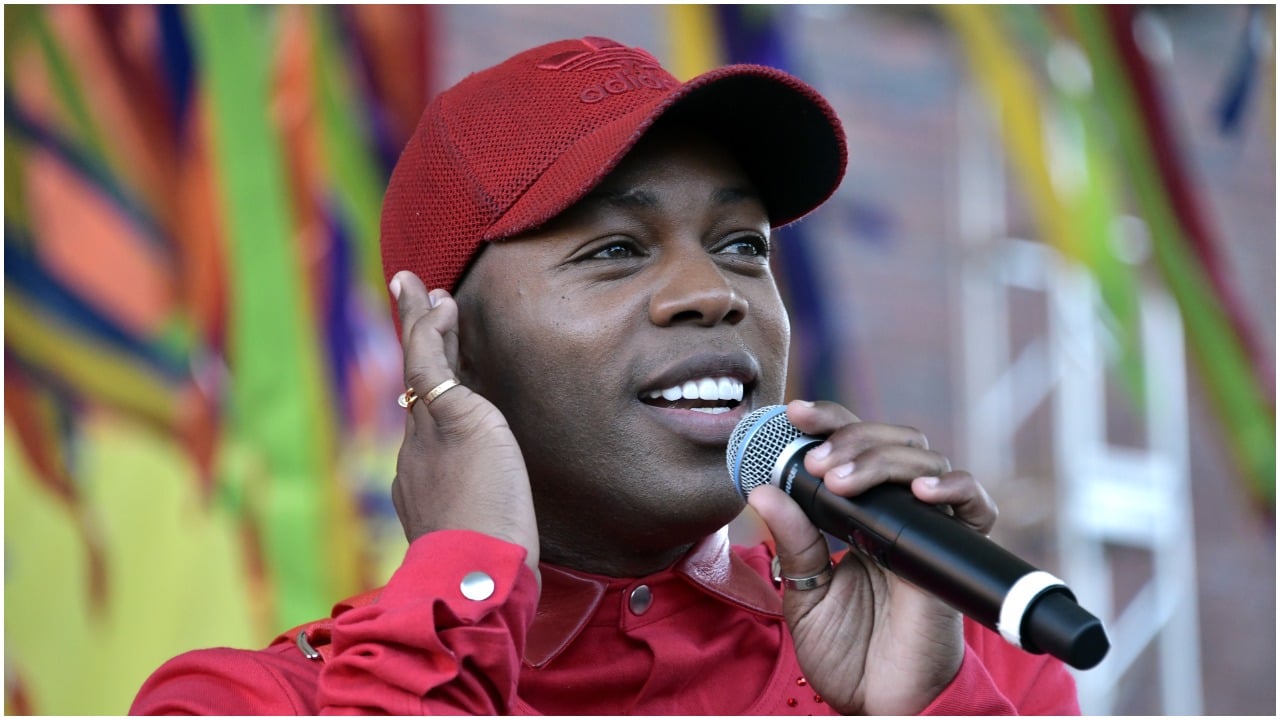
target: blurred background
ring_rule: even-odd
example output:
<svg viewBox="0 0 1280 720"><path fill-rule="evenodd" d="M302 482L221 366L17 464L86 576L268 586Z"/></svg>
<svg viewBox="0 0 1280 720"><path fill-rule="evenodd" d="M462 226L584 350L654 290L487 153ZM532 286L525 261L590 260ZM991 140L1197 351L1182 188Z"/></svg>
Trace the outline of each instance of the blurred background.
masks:
<svg viewBox="0 0 1280 720"><path fill-rule="evenodd" d="M1077 676L1086 713L1275 715L1275 19L1273 6L546 6L172 7L5 6L4 473L5 710L12 714L121 714L152 669L180 651L207 646L263 647L283 630L327 614L335 601L384 582L405 549L388 495L402 424L400 364L376 247L384 181L431 93L529 46L559 38L599 35L648 49L683 79L727 61L772 64L808 80L833 102L849 134L850 172L835 198L783 235L776 268L794 317L793 395L840 400L864 418L912 425L988 487L1003 511L995 538L1062 577L1108 625L1115 648L1102 666Z"/></svg>

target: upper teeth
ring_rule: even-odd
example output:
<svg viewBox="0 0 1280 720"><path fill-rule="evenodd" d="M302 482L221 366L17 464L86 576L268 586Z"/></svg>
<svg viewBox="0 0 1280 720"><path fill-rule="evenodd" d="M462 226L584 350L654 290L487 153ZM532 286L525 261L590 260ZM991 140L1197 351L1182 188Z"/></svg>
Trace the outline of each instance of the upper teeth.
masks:
<svg viewBox="0 0 1280 720"><path fill-rule="evenodd" d="M663 398L668 401L688 400L729 401L741 401L743 397L743 382L727 377L706 377L696 380L691 380L679 385L673 386L660 390L652 390L647 393L647 397L651 399Z"/></svg>

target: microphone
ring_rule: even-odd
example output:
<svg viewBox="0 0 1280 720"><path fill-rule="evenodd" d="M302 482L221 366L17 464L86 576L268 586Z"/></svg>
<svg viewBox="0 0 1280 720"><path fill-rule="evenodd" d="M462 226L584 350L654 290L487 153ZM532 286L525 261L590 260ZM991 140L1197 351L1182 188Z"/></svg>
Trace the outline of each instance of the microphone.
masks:
<svg viewBox="0 0 1280 720"><path fill-rule="evenodd" d="M1047 653L1082 671L1096 666L1111 649L1102 621L1079 606L1074 595L1059 578L1036 568L934 506L918 501L904 485L881 484L850 499L834 494L803 468L803 456L823 439L803 434L786 418L784 406L776 405L755 410L737 425L727 446L726 461L735 487L744 499L756 487L769 482L789 494L818 528L844 540L893 573L941 599L965 615L995 631L1012 644L1035 654Z"/></svg>

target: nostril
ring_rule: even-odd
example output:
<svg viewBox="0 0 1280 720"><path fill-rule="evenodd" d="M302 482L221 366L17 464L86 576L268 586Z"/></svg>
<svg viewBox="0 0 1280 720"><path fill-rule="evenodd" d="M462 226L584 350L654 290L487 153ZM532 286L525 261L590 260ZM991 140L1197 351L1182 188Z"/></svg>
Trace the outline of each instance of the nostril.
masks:
<svg viewBox="0 0 1280 720"><path fill-rule="evenodd" d="M702 319L702 314L695 310L685 310L677 313L670 317L670 322L673 324L677 324L687 322L700 322Z"/></svg>
<svg viewBox="0 0 1280 720"><path fill-rule="evenodd" d="M700 305L677 311L667 316L665 324L671 325L690 324L702 325L708 327L723 323L733 325L742 321L746 315L744 303L736 302L736 294L729 303L718 303L714 306L704 302Z"/></svg>

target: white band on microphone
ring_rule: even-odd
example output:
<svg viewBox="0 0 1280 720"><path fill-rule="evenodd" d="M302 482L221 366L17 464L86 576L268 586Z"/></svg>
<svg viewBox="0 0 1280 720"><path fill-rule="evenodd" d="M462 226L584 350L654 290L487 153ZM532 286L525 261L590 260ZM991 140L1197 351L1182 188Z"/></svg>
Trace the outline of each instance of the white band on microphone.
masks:
<svg viewBox="0 0 1280 720"><path fill-rule="evenodd" d="M1021 628L1023 619L1032 602L1045 591L1054 587L1065 587L1065 583L1060 579L1044 571L1036 570L1025 575L1018 579L1006 594L1001 606L997 628L1006 641L1016 646L1022 647L1021 638Z"/></svg>

